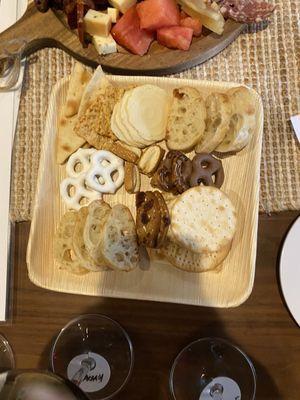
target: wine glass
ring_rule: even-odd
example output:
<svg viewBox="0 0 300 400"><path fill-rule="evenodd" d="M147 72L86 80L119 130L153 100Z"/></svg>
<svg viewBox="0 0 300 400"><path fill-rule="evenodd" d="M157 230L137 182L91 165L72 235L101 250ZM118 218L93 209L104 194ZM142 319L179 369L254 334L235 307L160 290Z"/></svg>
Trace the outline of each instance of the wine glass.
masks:
<svg viewBox="0 0 300 400"><path fill-rule="evenodd" d="M125 330L115 321L110 318L103 315L91 314L83 315L71 321L62 329L54 343L51 353L51 363L53 372L63 376L71 381L81 388L87 395L91 399L99 400L110 399L120 391L126 384L130 376L133 365L133 350L131 341Z"/></svg>
<svg viewBox="0 0 300 400"><path fill-rule="evenodd" d="M0 334L0 373L14 368L15 364L14 357L12 349L9 344L5 337Z"/></svg>
<svg viewBox="0 0 300 400"><path fill-rule="evenodd" d="M169 382L170 386L170 390L174 400L254 400L256 389L256 375L255 370L248 356L237 347L222 339L216 338L203 338L193 342L186 347L179 353L174 362L171 370Z"/></svg>
<svg viewBox="0 0 300 400"><path fill-rule="evenodd" d="M19 77L21 68L21 64L22 54L26 46L27 42L23 39L18 38L5 42L1 43L1 48L4 49L0 51L0 92L9 90L13 88L17 84Z"/></svg>
<svg viewBox="0 0 300 400"><path fill-rule="evenodd" d="M88 400L84 393L74 384L64 379L49 372L32 371L12 370L4 373L0 373L0 400L47 400Z"/></svg>

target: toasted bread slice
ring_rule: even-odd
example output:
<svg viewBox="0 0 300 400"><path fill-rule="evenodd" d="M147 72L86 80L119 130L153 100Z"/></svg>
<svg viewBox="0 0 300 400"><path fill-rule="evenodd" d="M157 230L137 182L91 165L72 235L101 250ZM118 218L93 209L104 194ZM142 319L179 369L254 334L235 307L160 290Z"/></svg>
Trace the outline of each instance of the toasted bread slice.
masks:
<svg viewBox="0 0 300 400"><path fill-rule="evenodd" d="M101 239L101 232L105 224L109 214L111 208L105 201L101 200L96 200L89 204L88 209L88 214L86 218L84 227L83 232L83 237L85 246L88 252L97 265L103 266L107 266L107 265L103 257L100 245Z"/></svg>
<svg viewBox="0 0 300 400"><path fill-rule="evenodd" d="M232 113L229 124L229 128L222 142L214 149L219 153L235 153L243 149L250 141L255 124L255 106L253 96L251 96L250 90L245 87L240 87L229 90L227 93L232 105Z"/></svg>
<svg viewBox="0 0 300 400"><path fill-rule="evenodd" d="M88 207L82 207L78 212L78 216L77 221L75 225L73 236L73 244L75 253L83 267L91 271L98 272L108 269L103 261L102 266L92 258L86 246L83 235L86 221L89 214L89 210Z"/></svg>
<svg viewBox="0 0 300 400"><path fill-rule="evenodd" d="M217 93L213 93L208 96L205 102L206 110L207 114L206 119L206 127L203 135L195 148L196 153L209 153L213 151L223 140L228 131L229 127L230 118L232 113L231 104L229 98L226 94Z"/></svg>
<svg viewBox="0 0 300 400"><path fill-rule="evenodd" d="M110 268L121 271L129 271L135 269L139 263L139 252L135 222L130 211L126 206L120 204L115 206L114 206L110 212L107 220L101 234L101 248L103 256Z"/></svg>
<svg viewBox="0 0 300 400"><path fill-rule="evenodd" d="M173 94L174 98L170 112L167 125L167 132L166 137L167 147L172 150L179 150L185 152L192 150L196 144L200 141L203 135L205 128L206 110L204 101L200 93L196 89L189 87L182 87L184 88L174 89Z"/></svg>
<svg viewBox="0 0 300 400"><path fill-rule="evenodd" d="M60 264L60 268L77 275L83 275L89 272L86 268L83 267L81 261L76 254L73 244L73 235L74 231L78 218L78 212L70 211L65 213L61 219L54 238L54 259Z"/></svg>

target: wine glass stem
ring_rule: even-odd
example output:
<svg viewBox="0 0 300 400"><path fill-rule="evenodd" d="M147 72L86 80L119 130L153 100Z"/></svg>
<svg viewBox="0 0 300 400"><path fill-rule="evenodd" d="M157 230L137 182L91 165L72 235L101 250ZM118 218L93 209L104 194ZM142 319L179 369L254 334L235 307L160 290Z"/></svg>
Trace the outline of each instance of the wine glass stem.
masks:
<svg viewBox="0 0 300 400"><path fill-rule="evenodd" d="M213 400L222 400L223 398L223 387L221 384L215 383L210 390L210 396L211 396Z"/></svg>
<svg viewBox="0 0 300 400"><path fill-rule="evenodd" d="M80 369L76 372L71 380L72 382L78 386L81 384L85 377L91 370L95 368L95 364L96 364L94 359L90 357L88 357L82 361Z"/></svg>

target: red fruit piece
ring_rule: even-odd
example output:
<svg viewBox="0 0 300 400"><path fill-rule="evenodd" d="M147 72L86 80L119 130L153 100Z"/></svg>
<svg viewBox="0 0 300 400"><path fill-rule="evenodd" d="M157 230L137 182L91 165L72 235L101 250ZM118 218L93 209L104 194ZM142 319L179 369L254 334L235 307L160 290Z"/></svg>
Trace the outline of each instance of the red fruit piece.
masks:
<svg viewBox="0 0 300 400"><path fill-rule="evenodd" d="M170 48L184 50L188 50L190 46L193 35L193 29L179 26L175 26L171 27L162 28L157 31L157 39L159 43L165 46Z"/></svg>
<svg viewBox="0 0 300 400"><path fill-rule="evenodd" d="M137 10L140 20L140 27L143 29L152 30L156 30L163 27L174 26L179 25L180 19L180 14L178 6L174 0L146 0L141 2L137 6Z"/></svg>
<svg viewBox="0 0 300 400"><path fill-rule="evenodd" d="M144 30L140 28L140 23L138 15L136 9L136 5L127 10L125 13L117 22L112 28L111 33L114 38L118 44L126 48L135 54L139 55L143 55L147 52L149 47L151 43L154 39L154 34L150 32Z"/></svg>
<svg viewBox="0 0 300 400"><path fill-rule="evenodd" d="M193 29L193 32L194 36L198 37L201 35L202 29L202 24L200 20L195 18L189 17L185 17L187 18L182 18L180 21L180 26L181 26Z"/></svg>

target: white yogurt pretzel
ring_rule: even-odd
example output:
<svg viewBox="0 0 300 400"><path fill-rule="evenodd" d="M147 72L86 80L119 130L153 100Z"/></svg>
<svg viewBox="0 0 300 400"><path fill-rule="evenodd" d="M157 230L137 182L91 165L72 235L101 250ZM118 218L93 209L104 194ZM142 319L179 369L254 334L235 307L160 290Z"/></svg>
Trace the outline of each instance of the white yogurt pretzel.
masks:
<svg viewBox="0 0 300 400"><path fill-rule="evenodd" d="M85 174L81 174L79 177L73 178L75 177L70 177L63 180L60 185L60 193L64 201L68 207L72 209L79 210L82 206L81 202L84 198L87 202L83 205L87 205L93 201L102 198L102 194L96 191L88 189L85 184ZM71 195L70 191L73 186L74 194Z"/></svg>
<svg viewBox="0 0 300 400"><path fill-rule="evenodd" d="M120 158L108 151L104 150L100 150L92 155L91 160L91 166L86 175L86 182L87 186L93 189L102 193L115 193L118 188L123 184L124 180L124 161Z"/></svg>
<svg viewBox="0 0 300 400"><path fill-rule="evenodd" d="M81 175L81 174L85 174L89 169L91 164L91 157L97 150L93 148L87 149L83 149L79 148L75 153L71 155L67 163L66 168L67 175L70 177L74 177L75 178ZM81 169L78 171L75 169L78 164L81 165Z"/></svg>

